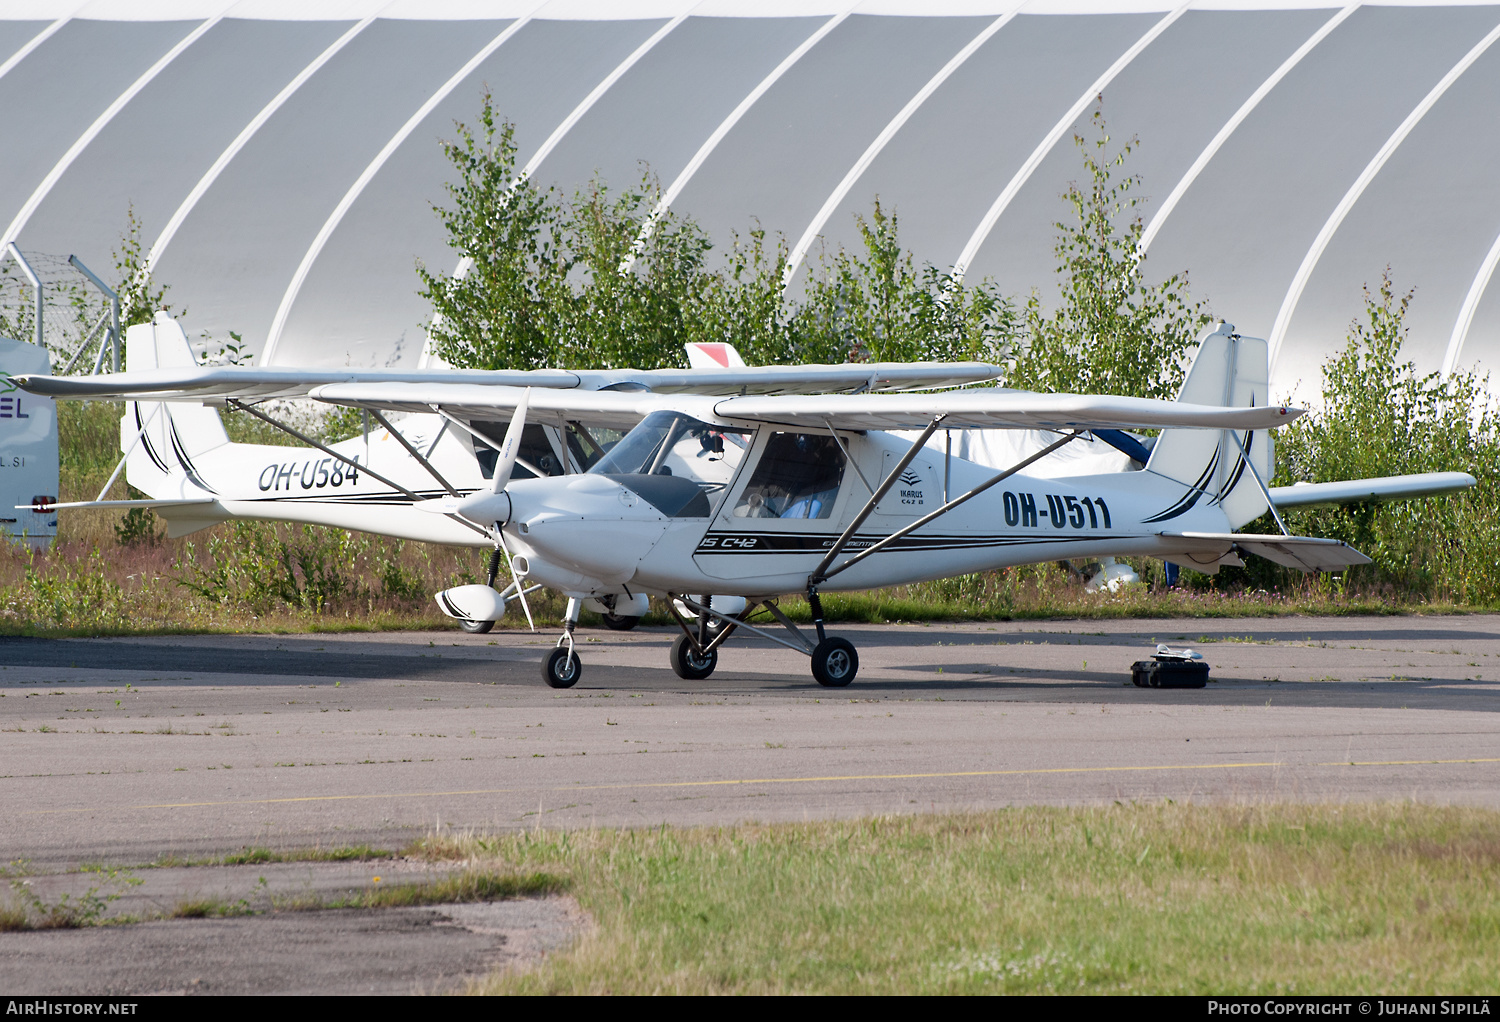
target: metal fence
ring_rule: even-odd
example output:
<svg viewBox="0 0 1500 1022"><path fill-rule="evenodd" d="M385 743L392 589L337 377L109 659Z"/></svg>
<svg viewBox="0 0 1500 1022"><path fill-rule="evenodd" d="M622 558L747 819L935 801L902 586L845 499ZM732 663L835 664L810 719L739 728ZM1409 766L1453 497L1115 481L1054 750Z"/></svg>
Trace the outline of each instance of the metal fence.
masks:
<svg viewBox="0 0 1500 1022"><path fill-rule="evenodd" d="M32 252L24 253L12 242L0 254L0 336L31 341L49 350L56 375L119 370L122 357L119 297L116 293L76 257Z"/></svg>

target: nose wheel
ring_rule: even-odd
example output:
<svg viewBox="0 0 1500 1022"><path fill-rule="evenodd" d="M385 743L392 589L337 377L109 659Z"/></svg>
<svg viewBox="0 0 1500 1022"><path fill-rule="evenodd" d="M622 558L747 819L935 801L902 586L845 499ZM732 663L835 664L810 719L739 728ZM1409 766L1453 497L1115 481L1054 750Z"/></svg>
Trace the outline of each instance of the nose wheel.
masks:
<svg viewBox="0 0 1500 1022"><path fill-rule="evenodd" d="M581 662L570 644L556 647L543 662L542 667L543 679L549 687L556 689L564 689L573 687L582 675Z"/></svg>
<svg viewBox="0 0 1500 1022"><path fill-rule="evenodd" d="M581 602L575 598L569 598L564 621L564 632L553 651L542 662L542 677L548 686L555 689L573 688L581 676L582 668L574 647L573 633L581 610Z"/></svg>

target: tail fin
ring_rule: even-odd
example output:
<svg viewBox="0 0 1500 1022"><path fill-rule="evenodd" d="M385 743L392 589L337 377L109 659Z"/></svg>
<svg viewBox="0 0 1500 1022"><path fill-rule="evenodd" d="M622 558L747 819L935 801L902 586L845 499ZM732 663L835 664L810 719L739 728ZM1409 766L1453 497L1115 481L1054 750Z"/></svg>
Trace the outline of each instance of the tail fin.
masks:
<svg viewBox="0 0 1500 1022"><path fill-rule="evenodd" d="M1250 431L1237 435L1229 431L1191 430L1165 430L1157 440L1145 469L1193 488L1182 500L1153 519L1162 522L1180 515L1203 500L1224 511L1232 531L1253 520L1268 510L1267 502L1246 464L1246 458L1263 480L1270 480L1273 464L1270 431ZM1263 406L1269 403L1269 369L1267 341L1235 335L1232 324L1222 323L1200 337L1198 351L1176 400L1184 402L1235 407Z"/></svg>
<svg viewBox="0 0 1500 1022"><path fill-rule="evenodd" d="M746 364L733 345L722 342L693 342L685 345L690 368L697 369L744 368Z"/></svg>
<svg viewBox="0 0 1500 1022"><path fill-rule="evenodd" d="M121 424L121 450L130 452L125 474L130 485L156 499L171 499L214 492L198 476L193 460L230 441L216 411L199 403L132 402L128 402ZM130 326L126 336L126 369L132 371L190 366L197 364L181 326L165 312L158 312L153 323Z"/></svg>

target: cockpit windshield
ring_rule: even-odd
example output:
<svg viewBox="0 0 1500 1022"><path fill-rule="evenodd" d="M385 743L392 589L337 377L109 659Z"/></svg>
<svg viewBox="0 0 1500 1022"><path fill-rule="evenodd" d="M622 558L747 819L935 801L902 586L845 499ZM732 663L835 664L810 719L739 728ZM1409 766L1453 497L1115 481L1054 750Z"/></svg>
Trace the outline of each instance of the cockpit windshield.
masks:
<svg viewBox="0 0 1500 1022"><path fill-rule="evenodd" d="M675 411L653 411L609 450L588 472L609 476L641 495L668 515L679 517L710 517L741 462L748 445L749 431L713 425ZM665 484L667 478L678 482Z"/></svg>

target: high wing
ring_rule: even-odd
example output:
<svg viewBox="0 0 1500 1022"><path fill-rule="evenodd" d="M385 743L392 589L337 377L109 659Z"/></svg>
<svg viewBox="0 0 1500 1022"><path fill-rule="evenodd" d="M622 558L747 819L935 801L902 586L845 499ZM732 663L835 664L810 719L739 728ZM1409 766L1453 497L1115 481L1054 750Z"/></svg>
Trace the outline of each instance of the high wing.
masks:
<svg viewBox="0 0 1500 1022"><path fill-rule="evenodd" d="M531 387L562 391L643 390L660 394L686 393L712 395L802 393L856 390L899 391L953 387L993 381L1004 371L998 366L976 362L954 363L919 362L640 370L560 370L504 371L433 369L420 371L181 366L85 377L66 377L24 373L14 377L17 385L30 392L57 398L209 401L304 397L316 388L337 384Z"/></svg>
<svg viewBox="0 0 1500 1022"><path fill-rule="evenodd" d="M353 382L386 383L396 381L424 382L434 380L440 373L381 370L339 370L226 366L186 366L131 371L93 376L71 377L24 374L13 377L18 386L29 392L61 399L216 401L228 398L255 400L306 396L311 389L320 385ZM441 378L517 386L559 389L575 388L580 385L577 374L548 370L528 372L473 372L441 370Z"/></svg>
<svg viewBox="0 0 1500 1022"><path fill-rule="evenodd" d="M559 423L568 419L584 419L612 425L632 425L654 409L670 407L708 418L792 426L807 429L888 430L926 427L938 413L944 415L943 424L955 428L1012 428L1062 430L1105 428L1194 428L1252 430L1272 428L1289 422L1303 410L1281 406L1227 408L1141 398L1028 393L997 388L978 388L937 394L790 395L717 399L685 395L675 399L659 394L603 392L534 392L530 403L530 421ZM309 395L327 403L392 410L426 412L438 408L462 419L487 419L516 408L523 389L459 384L353 384L318 387Z"/></svg>
<svg viewBox="0 0 1500 1022"><path fill-rule="evenodd" d="M1273 428L1291 422L1303 409L1275 406L1233 408L1129 397L1034 393L993 388L935 394L783 396L731 398L714 403L714 413L719 417L793 426L808 429L894 430L923 428L941 413L944 428L1008 428L1049 430L1155 428L1203 428L1249 430Z"/></svg>
<svg viewBox="0 0 1500 1022"><path fill-rule="evenodd" d="M398 382L386 384L362 383L337 384L315 388L307 395L324 403L389 411L428 413L437 411L468 421L508 418L528 392L525 388L457 383L416 383ZM529 423L562 426L577 419L626 431L657 408L691 409L692 414L711 416L714 398L695 395L668 396L644 391L563 391L542 389L530 391L527 416Z"/></svg>

